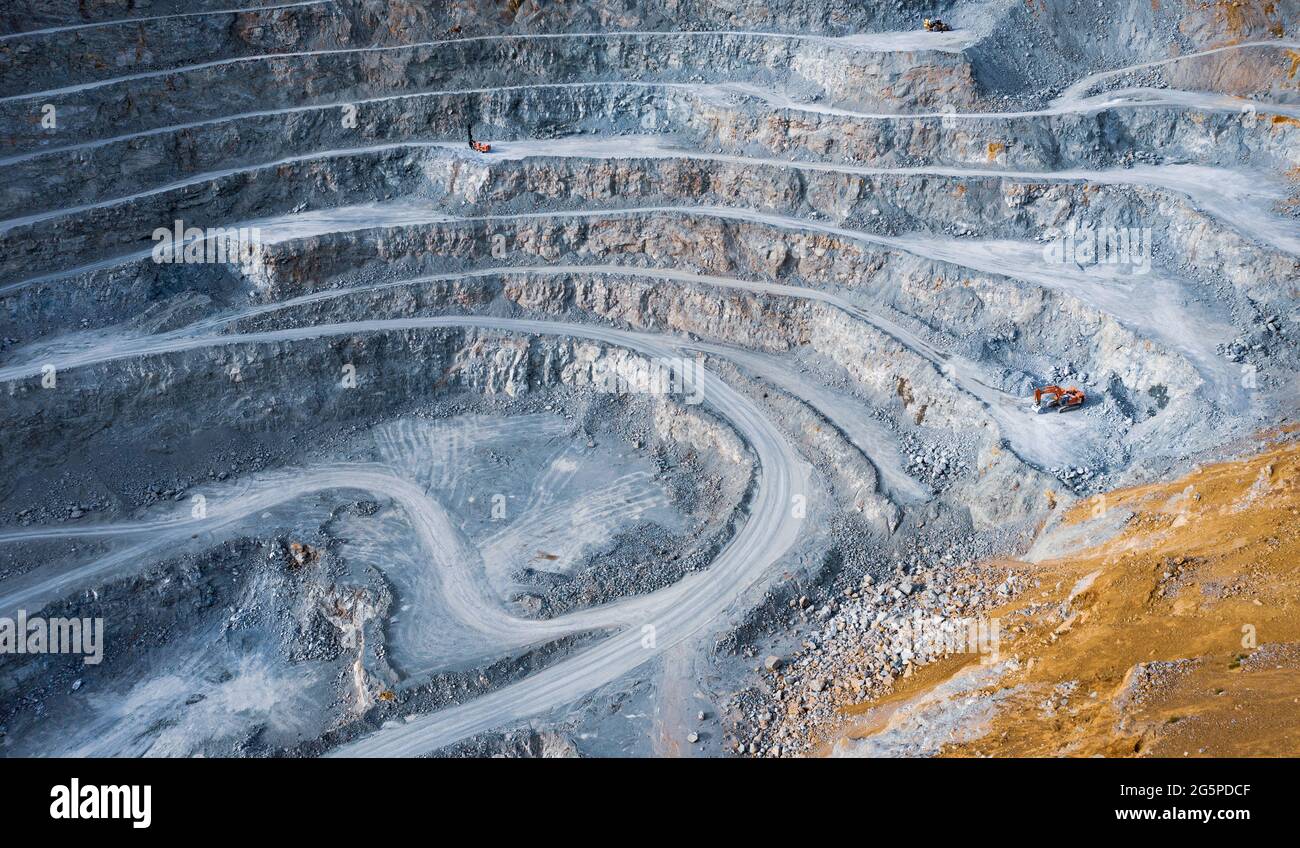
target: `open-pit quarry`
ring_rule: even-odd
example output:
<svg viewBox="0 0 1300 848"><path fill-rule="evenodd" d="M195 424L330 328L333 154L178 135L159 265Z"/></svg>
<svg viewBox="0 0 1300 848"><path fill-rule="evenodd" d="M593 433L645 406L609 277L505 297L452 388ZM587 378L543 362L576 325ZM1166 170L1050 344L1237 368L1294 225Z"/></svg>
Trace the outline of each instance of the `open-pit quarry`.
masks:
<svg viewBox="0 0 1300 848"><path fill-rule="evenodd" d="M1297 293L1300 288L1300 3L1203 0L658 0L304 0L4 0L0 27L0 756L698 756L1297 753L1296 494ZM1231 727L1233 697L1264 717ZM1133 703L1165 691L1157 719Z"/></svg>

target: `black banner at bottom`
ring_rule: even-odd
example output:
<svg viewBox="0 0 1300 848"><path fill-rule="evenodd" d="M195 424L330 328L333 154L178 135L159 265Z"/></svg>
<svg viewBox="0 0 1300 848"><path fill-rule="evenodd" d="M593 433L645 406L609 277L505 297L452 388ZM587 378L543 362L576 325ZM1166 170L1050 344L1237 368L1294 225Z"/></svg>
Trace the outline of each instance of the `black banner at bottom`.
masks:
<svg viewBox="0 0 1300 848"><path fill-rule="evenodd" d="M679 810L694 821L714 819L724 833L765 830L776 820L842 822L844 816L864 816L866 822L1009 827L1044 825L1143 829L1192 824L1222 830L1258 823L1287 824L1294 814L1293 760L1008 760L704 761L696 762L609 760L568 761L426 760L391 761L309 760L9 760L0 762L0 789L6 826L70 834L110 833L128 838L181 833L220 837L262 834L267 822L279 819L298 837L376 836L397 822L491 823L559 821L577 816L590 834L616 810L640 820L638 833L672 826L664 811Z"/></svg>

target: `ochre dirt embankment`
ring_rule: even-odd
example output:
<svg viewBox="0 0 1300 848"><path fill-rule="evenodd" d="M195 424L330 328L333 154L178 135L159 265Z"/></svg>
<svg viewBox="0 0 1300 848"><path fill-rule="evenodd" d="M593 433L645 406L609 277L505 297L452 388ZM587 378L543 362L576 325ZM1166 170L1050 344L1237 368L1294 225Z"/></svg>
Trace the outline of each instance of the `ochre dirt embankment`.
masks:
<svg viewBox="0 0 1300 848"><path fill-rule="evenodd" d="M919 670L884 701L847 708L862 718L839 744L884 732L918 704L950 699L953 714L973 697L996 702L991 718L981 719L976 735L941 747L945 756L1295 756L1300 754L1300 539L1300 444L1295 434L1270 434L1261 452L1249 459L1206 466L1176 481L1125 489L1076 505L1051 533L1084 534L1084 547L1038 563L1013 563L1034 586L993 613L1002 623L1001 660L1015 659L995 682L943 696L941 686L980 659L973 656L952 657ZM1096 544L1087 536L1095 525Z"/></svg>

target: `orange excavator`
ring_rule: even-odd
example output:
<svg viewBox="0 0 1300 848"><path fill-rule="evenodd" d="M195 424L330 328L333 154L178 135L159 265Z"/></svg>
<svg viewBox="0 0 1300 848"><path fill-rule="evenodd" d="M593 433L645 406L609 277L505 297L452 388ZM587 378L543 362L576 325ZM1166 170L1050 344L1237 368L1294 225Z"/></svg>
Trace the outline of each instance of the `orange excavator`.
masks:
<svg viewBox="0 0 1300 848"><path fill-rule="evenodd" d="M1034 396L1035 403L1040 413L1054 407L1061 413L1081 407L1086 399L1085 393L1076 387L1064 388L1058 385L1048 385L1043 387L1035 389Z"/></svg>
<svg viewBox="0 0 1300 848"><path fill-rule="evenodd" d="M481 153L487 153L491 151L491 146L487 143L474 140L472 133L472 123L467 124L467 134L469 147L474 150Z"/></svg>

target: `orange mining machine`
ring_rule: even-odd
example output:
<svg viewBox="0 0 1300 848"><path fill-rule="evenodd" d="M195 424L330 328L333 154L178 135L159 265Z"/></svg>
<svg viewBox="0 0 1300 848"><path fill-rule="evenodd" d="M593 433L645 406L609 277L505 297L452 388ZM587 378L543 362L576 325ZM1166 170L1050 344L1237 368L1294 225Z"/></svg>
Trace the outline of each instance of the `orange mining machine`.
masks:
<svg viewBox="0 0 1300 848"><path fill-rule="evenodd" d="M473 138L472 131L472 123L467 125L467 135L469 147L474 150L481 153L490 153L491 147L488 143L477 141Z"/></svg>
<svg viewBox="0 0 1300 848"><path fill-rule="evenodd" d="M1034 398L1039 414L1055 407L1059 413L1082 407L1086 399L1084 392L1073 386L1066 388L1056 385L1049 385L1035 389Z"/></svg>

